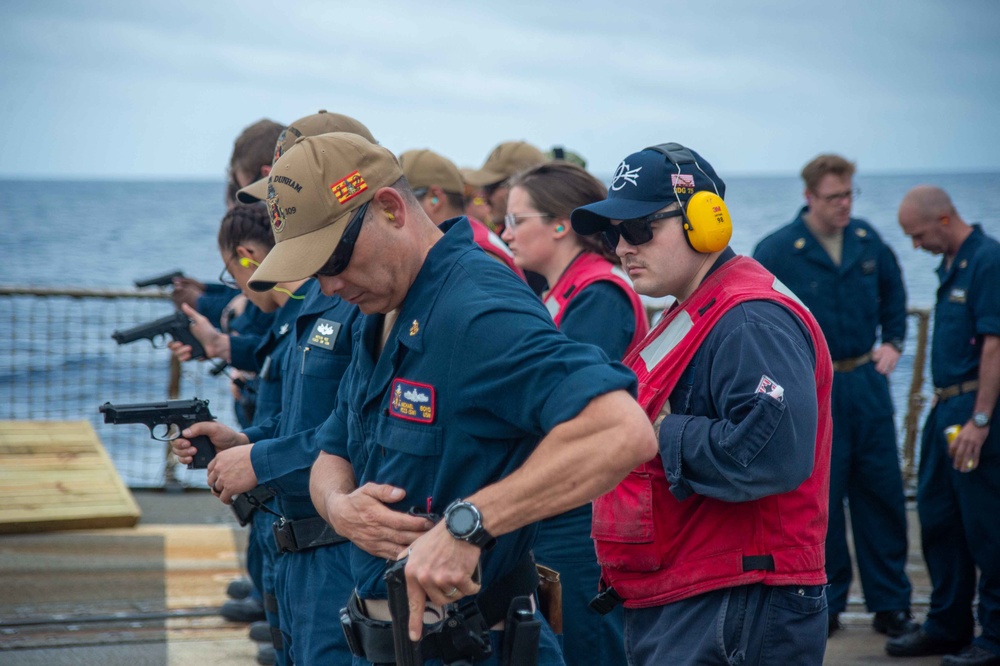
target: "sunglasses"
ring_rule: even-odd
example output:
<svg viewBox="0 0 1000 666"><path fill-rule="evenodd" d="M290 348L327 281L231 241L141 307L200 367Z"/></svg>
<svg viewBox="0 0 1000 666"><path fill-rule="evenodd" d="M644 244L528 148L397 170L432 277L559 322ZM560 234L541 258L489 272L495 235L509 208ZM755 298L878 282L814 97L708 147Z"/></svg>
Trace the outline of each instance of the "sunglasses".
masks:
<svg viewBox="0 0 1000 666"><path fill-rule="evenodd" d="M653 214L645 217L623 220L617 225L611 225L601 233L605 243L612 251L616 250L620 238L624 238L628 243L634 246L645 244L652 240L653 234L651 223L658 220L683 216L683 211L679 209Z"/></svg>
<svg viewBox="0 0 1000 666"><path fill-rule="evenodd" d="M314 275L319 276L325 276L330 277L338 275L346 269L352 257L354 246L361 230L362 223L369 206L370 201L362 205L351 218L340 240L331 257Z"/></svg>

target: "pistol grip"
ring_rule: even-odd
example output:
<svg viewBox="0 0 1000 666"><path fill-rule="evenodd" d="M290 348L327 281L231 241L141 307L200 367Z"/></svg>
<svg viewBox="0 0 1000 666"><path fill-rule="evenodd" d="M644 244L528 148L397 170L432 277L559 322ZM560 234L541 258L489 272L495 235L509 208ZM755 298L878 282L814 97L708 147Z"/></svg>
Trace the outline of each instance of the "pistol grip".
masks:
<svg viewBox="0 0 1000 666"><path fill-rule="evenodd" d="M188 464L188 469L207 469L208 465L216 454L216 450L208 436L198 436L190 440L192 444L197 450L191 463Z"/></svg>
<svg viewBox="0 0 1000 666"><path fill-rule="evenodd" d="M206 358L206 354L204 348L196 337L188 330L184 330L178 337L183 344L188 344L191 348L191 360L201 360Z"/></svg>

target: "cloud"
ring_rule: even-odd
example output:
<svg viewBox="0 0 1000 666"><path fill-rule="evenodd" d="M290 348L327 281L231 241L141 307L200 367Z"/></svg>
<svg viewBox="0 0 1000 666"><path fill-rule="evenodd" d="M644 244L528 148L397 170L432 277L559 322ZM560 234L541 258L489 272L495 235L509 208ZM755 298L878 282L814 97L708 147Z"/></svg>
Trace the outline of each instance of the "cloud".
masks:
<svg viewBox="0 0 1000 666"><path fill-rule="evenodd" d="M793 172L817 151L836 150L858 159L863 168L883 170L1000 168L1000 159L991 147L1000 143L994 110L1000 101L1000 48L994 34L1000 19L1000 4L984 0L955 3L921 0L906 3L845 1L820 5L782 0L610 5L589 0L572 3L376 3L363 6L315 1L276 6L259 0L157 4L111 1L80 3L65 1L9 6L7 38L0 44L0 122L14 131L0 157L0 175L175 177L220 177L238 131L263 116L285 123L324 107L358 117L393 151L430 146L462 165L479 165L500 140L525 139L545 148L558 143L585 154L595 172L608 175L623 155L650 143L671 140L690 143L720 168L742 172Z"/></svg>

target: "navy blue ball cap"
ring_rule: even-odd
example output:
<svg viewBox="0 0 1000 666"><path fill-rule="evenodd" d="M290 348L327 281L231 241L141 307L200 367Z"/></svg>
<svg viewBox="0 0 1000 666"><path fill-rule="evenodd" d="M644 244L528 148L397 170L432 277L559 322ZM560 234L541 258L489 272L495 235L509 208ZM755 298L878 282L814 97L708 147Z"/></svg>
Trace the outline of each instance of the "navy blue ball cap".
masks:
<svg viewBox="0 0 1000 666"><path fill-rule="evenodd" d="M610 220L623 220L645 217L679 200L683 206L696 191L716 192L724 199L725 185L708 162L694 151L674 142L644 149L628 156L617 167L605 200L577 208L571 213L571 225L576 232L585 235L601 232L610 225Z"/></svg>

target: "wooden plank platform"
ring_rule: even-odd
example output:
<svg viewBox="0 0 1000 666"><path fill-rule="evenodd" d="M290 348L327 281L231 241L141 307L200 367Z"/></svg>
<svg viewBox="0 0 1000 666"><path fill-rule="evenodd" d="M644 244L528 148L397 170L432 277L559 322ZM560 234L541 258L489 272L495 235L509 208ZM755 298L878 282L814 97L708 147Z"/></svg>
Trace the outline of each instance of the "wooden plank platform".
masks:
<svg viewBox="0 0 1000 666"><path fill-rule="evenodd" d="M74 529L86 529L135 526L138 522L141 512L130 491L124 484L102 444L88 421L0 421L0 534L24 533Z"/></svg>

